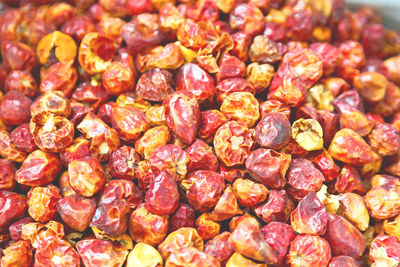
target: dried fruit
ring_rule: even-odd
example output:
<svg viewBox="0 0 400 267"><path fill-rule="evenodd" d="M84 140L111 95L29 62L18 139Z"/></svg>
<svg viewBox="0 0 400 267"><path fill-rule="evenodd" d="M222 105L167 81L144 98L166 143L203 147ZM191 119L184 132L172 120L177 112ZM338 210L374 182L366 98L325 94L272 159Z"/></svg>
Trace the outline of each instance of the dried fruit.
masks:
<svg viewBox="0 0 400 267"><path fill-rule="evenodd" d="M55 265L62 266L80 266L80 259L78 253L71 246L67 241L60 239L53 239L44 244L37 249L35 255L35 266L51 266Z"/></svg>
<svg viewBox="0 0 400 267"><path fill-rule="evenodd" d="M69 182L74 191L84 196L88 197L92 196L101 190L104 185L106 181L105 174L103 168L100 164L95 158L88 156L89 157L82 158L69 163L68 168L68 172Z"/></svg>
<svg viewBox="0 0 400 267"><path fill-rule="evenodd" d="M1 265L6 267L11 266L29 266L32 262L32 249L29 243L29 242L21 240L16 242L12 244L2 251L3 252L3 256L0 261Z"/></svg>
<svg viewBox="0 0 400 267"><path fill-rule="evenodd" d="M319 151L314 154L310 156L309 160L322 172L327 182L334 180L339 174L340 172L340 167L336 164L327 150L323 149L322 151Z"/></svg>
<svg viewBox="0 0 400 267"><path fill-rule="evenodd" d="M143 99L151 101L160 102L164 100L166 96L174 91L173 84L174 86L174 82L172 78L172 74L168 71L163 69L154 68L144 73L139 79L137 83L136 90L136 94Z"/></svg>
<svg viewBox="0 0 400 267"><path fill-rule="evenodd" d="M365 242L364 238L359 230L352 224L342 217L330 214L328 217L328 223L326 232L325 237L331 245L333 255L338 256L343 255L352 257L357 260L363 253L365 249Z"/></svg>
<svg viewBox="0 0 400 267"><path fill-rule="evenodd" d="M187 188L186 196L189 203L193 209L197 211L202 212L206 211L212 208L217 204L218 200L222 195L224 190L224 181L221 175L218 172L201 170L192 173L183 181L182 185Z"/></svg>
<svg viewBox="0 0 400 267"><path fill-rule="evenodd" d="M293 69L293 71L297 74L299 78L304 84L306 88L310 88L322 75L323 69L323 65L322 61L316 53L312 50L308 48L299 48L301 49L296 49L285 54L281 63L290 65Z"/></svg>
<svg viewBox="0 0 400 267"><path fill-rule="evenodd" d="M36 48L37 53L39 60L41 64L51 64L55 63L53 56L59 61L65 61L74 60L77 52L77 47L75 42L70 35L57 31L55 31L43 37L39 42Z"/></svg>
<svg viewBox="0 0 400 267"><path fill-rule="evenodd" d="M18 91L22 93L26 96L32 98L30 97L34 97L37 93L38 89L37 83L33 76L30 72L26 71L22 71L16 70L15 71L11 71L7 76L4 81L4 92L6 93L10 91Z"/></svg>
<svg viewBox="0 0 400 267"><path fill-rule="evenodd" d="M49 0L4 0L0 7L0 254L1 266L58 266L169 267L316 266L400 266L400 96L400 34L382 25L380 15L369 7L354 11L347 10L344 0L80 0L53 3Z"/></svg>
<svg viewBox="0 0 400 267"><path fill-rule="evenodd" d="M27 195L28 212L31 217L37 221L44 223L52 219L55 215L57 210L56 207L57 201L61 198L60 191L56 186L50 184L44 187L39 186L31 188Z"/></svg>
<svg viewBox="0 0 400 267"><path fill-rule="evenodd" d="M173 175L175 180L179 181L184 179L187 173L187 165L190 159L186 152L179 147L172 144L161 146L153 150L151 154L149 160L149 166L154 175L158 175L161 171L166 171L172 175Z"/></svg>
<svg viewBox="0 0 400 267"><path fill-rule="evenodd" d="M94 199L90 198L86 198L81 196L77 194L71 194L73 195L66 196L57 201L57 210L61 217L64 222L70 227L78 231L83 232L89 225L90 221L91 221L96 209L96 203Z"/></svg>
<svg viewBox="0 0 400 267"><path fill-rule="evenodd" d="M92 220L90 224L91 227L95 227L100 230L104 232L104 234L111 236L119 236L123 234L127 230L128 222L128 218L131 212L130 207L127 203L121 200L116 200L110 203L98 205L98 206L93 216Z"/></svg>
<svg viewBox="0 0 400 267"><path fill-rule="evenodd" d="M258 263L247 258L236 252L229 258L229 259L227 263L226 264L227 267L237 267L241 266L258 267L267 267L267 264L264 264Z"/></svg>
<svg viewBox="0 0 400 267"><path fill-rule="evenodd" d="M184 227L194 227L195 216L193 208L192 208L187 204L183 204L179 203L178 206L174 212L170 215L169 222L169 230L172 232Z"/></svg>
<svg viewBox="0 0 400 267"><path fill-rule="evenodd" d="M370 261L373 262L372 266L378 266L383 264L386 265L390 265L394 266L399 264L400 260L399 254L400 250L400 243L398 243L395 237L381 234L376 237L372 240L369 256Z"/></svg>
<svg viewBox="0 0 400 267"><path fill-rule="evenodd" d="M133 90L135 85L135 75L130 67L120 62L111 62L104 71L102 75L102 82L106 92L110 95L117 96L125 92L129 92Z"/></svg>
<svg viewBox="0 0 400 267"><path fill-rule="evenodd" d="M185 149L188 154L190 160L188 165L188 169L189 173L198 170L206 170L217 171L219 164L218 160L212 148L200 139L197 139L193 144Z"/></svg>
<svg viewBox="0 0 400 267"><path fill-rule="evenodd" d="M179 195L177 186L175 181L173 177L167 172L163 171L157 176L155 176L145 196L146 208L151 212L160 215L168 215L174 212L178 205L179 199Z"/></svg>
<svg viewBox="0 0 400 267"><path fill-rule="evenodd" d="M220 108L221 112L229 118L229 119L234 120L249 128L253 126L259 118L259 106L258 102L254 96L254 95L248 92L233 92L226 97L223 101Z"/></svg>
<svg viewBox="0 0 400 267"><path fill-rule="evenodd" d="M7 191L3 189L0 193L0 229L2 229L10 224L15 220L23 216L26 212L27 206L25 199L20 195L14 192Z"/></svg>
<svg viewBox="0 0 400 267"><path fill-rule="evenodd" d="M256 93L261 93L265 91L265 90L269 85L275 71L273 66L269 64L264 64L252 63L247 66L246 74L247 78L246 79L253 84L253 85L255 89Z"/></svg>
<svg viewBox="0 0 400 267"><path fill-rule="evenodd" d="M387 79L382 74L375 72L365 72L360 74L354 78L354 85L364 99L369 102L377 102L383 99L385 95L386 91L387 83Z"/></svg>
<svg viewBox="0 0 400 267"><path fill-rule="evenodd" d="M233 10L231 11L229 20L231 28L235 30L239 30L243 32L253 36L262 31L263 26L264 22L264 17L260 9L253 5L244 3L235 6Z"/></svg>
<svg viewBox="0 0 400 267"><path fill-rule="evenodd" d="M13 70L22 70L31 71L33 67L35 67L37 63L35 58L35 54L33 49L28 45L21 42L15 41L9 41L5 40L1 46L1 53L3 61L6 67Z"/></svg>
<svg viewBox="0 0 400 267"><path fill-rule="evenodd" d="M254 182L248 179L243 179L239 178L234 181L233 186L233 190L234 194L241 205L245 207L253 207L259 204L265 200L269 192L267 188L262 184Z"/></svg>
<svg viewBox="0 0 400 267"><path fill-rule="evenodd" d="M0 109L0 117L4 123L11 125L18 125L24 123L29 122L30 116L30 106L32 105L32 101L26 96L18 91L14 90L8 92L1 98Z"/></svg>
<svg viewBox="0 0 400 267"><path fill-rule="evenodd" d="M13 190L15 186L15 178L16 166L10 161L6 159L1 159L0 162L0 190Z"/></svg>
<svg viewBox="0 0 400 267"><path fill-rule="evenodd" d="M380 156L384 157L385 156L389 156L397 154L400 150L400 134L398 130L393 126L389 124L385 123L378 123L374 128L368 136L368 141L370 145L372 150Z"/></svg>
<svg viewBox="0 0 400 267"><path fill-rule="evenodd" d="M43 150L36 150L28 155L28 156L23 163L16 173L15 179L19 183L24 185L33 186L38 186L46 184L51 182L56 179L61 170L61 162L55 154L42 151Z"/></svg>
<svg viewBox="0 0 400 267"><path fill-rule="evenodd" d="M119 137L124 140L128 142L133 142L137 140L140 136L140 135L148 130L150 126L144 113L138 109L134 107L124 106L113 106L111 114L112 124L113 128L117 131Z"/></svg>
<svg viewBox="0 0 400 267"><path fill-rule="evenodd" d="M195 228L188 227L183 227L169 234L164 240L158 247L158 250L164 259L167 259L172 253L181 249L188 248L192 247L202 251L204 247L203 239L199 235Z"/></svg>
<svg viewBox="0 0 400 267"><path fill-rule="evenodd" d="M126 266L128 267L143 266L152 266L163 265L163 259L157 250L151 246L144 243L137 243L134 248L129 254L127 258Z"/></svg>
<svg viewBox="0 0 400 267"><path fill-rule="evenodd" d="M324 206L317 197L315 193L311 192L301 200L296 208L291 215L291 224L294 231L303 234L323 235L327 229L328 215Z"/></svg>
<svg viewBox="0 0 400 267"><path fill-rule="evenodd" d="M263 116L261 120L258 124L256 128L256 134L255 139L258 144L266 148L279 149L283 147L288 144L292 136L292 129L289 121L286 116L282 113L274 112L269 112Z"/></svg>
<svg viewBox="0 0 400 267"><path fill-rule="evenodd" d="M29 125L30 131L33 136L35 142L38 147L43 150L49 152L59 152L68 147L72 143L74 135L74 126L72 122L65 118L60 116L55 115L47 111L44 111L37 114L32 117Z"/></svg>
<svg viewBox="0 0 400 267"><path fill-rule="evenodd" d="M302 158L292 159L287 176L289 186L288 191L295 199L299 200L306 196L310 192L315 192L319 190L321 186L325 179L323 175L309 160Z"/></svg>
<svg viewBox="0 0 400 267"><path fill-rule="evenodd" d="M225 53L221 58L219 64L219 70L216 76L217 81L223 80L223 79L239 77L244 77L245 73L246 67L243 61L234 56L232 56L227 53Z"/></svg>
<svg viewBox="0 0 400 267"><path fill-rule="evenodd" d="M155 246L161 243L164 239L167 234L168 226L168 217L154 214L147 209L144 204L140 204L131 214L129 220L129 231L130 235L135 242L142 242L150 245Z"/></svg>
<svg viewBox="0 0 400 267"><path fill-rule="evenodd" d="M358 262L353 258L348 256L337 256L332 258L328 266L329 267L336 267L343 266L356 267L360 266Z"/></svg>
<svg viewBox="0 0 400 267"><path fill-rule="evenodd" d="M278 50L274 42L268 38L264 35L258 35L254 37L254 38L249 50L249 57L252 62L267 63L272 64L277 62L281 59L281 55Z"/></svg>
<svg viewBox="0 0 400 267"><path fill-rule="evenodd" d="M217 83L216 87L217 93L217 102L220 103L230 94L236 92L249 92L253 94L255 93L255 89L253 85L248 81L242 78L227 78Z"/></svg>
<svg viewBox="0 0 400 267"><path fill-rule="evenodd" d="M212 215L209 213L204 213L199 216L195 222L195 227L198 232L200 236L203 240L208 240L212 238L213 238L219 234L221 227L220 223L217 222L213 220Z"/></svg>
<svg viewBox="0 0 400 267"><path fill-rule="evenodd" d="M337 176L335 184L335 190L340 193L353 192L355 192L361 194L365 194L366 190L361 177L359 173L356 168L353 167L348 165L344 165L339 175Z"/></svg>
<svg viewBox="0 0 400 267"><path fill-rule="evenodd" d="M287 263L291 265L296 267L315 266L327 266L331 258L331 248L328 242L324 239L318 236L308 235L297 235L292 242L291 240L289 251L287 257Z"/></svg>
<svg viewBox="0 0 400 267"><path fill-rule="evenodd" d="M220 234L219 234L205 244L204 251L205 252L213 256L218 260L223 263L226 263L229 258L233 253L234 255L234 250L232 246L230 245L229 241L230 233L226 231Z"/></svg>
<svg viewBox="0 0 400 267"><path fill-rule="evenodd" d="M59 91L63 92L65 96L70 96L77 80L77 70L72 66L73 62L72 60L68 61L64 61L56 63L52 65L47 69L43 75L42 80L40 84L40 91L43 93L51 91Z"/></svg>
<svg viewBox="0 0 400 267"><path fill-rule="evenodd" d="M220 267L219 261L214 257L197 249L193 247L183 248L175 251L171 253L171 254L166 261L165 266L170 267L193 267L197 266L212 267Z"/></svg>
<svg viewBox="0 0 400 267"><path fill-rule="evenodd" d="M284 190L278 191L272 189L269 193L268 201L258 206L254 210L257 216L263 220L264 222L268 223L272 221L278 221L287 222L289 218L291 213L294 209L294 204L292 200L288 196Z"/></svg>
<svg viewBox="0 0 400 267"><path fill-rule="evenodd" d="M215 207L211 214L211 218L216 221L222 221L242 213L238 205L237 198L234 193L232 188L229 184L225 189L225 190L223 194L220 198L215 206Z"/></svg>
<svg viewBox="0 0 400 267"><path fill-rule="evenodd" d="M159 18L157 14L145 13L141 12L151 12L153 8L147 9L149 8L143 8L143 9L138 12L134 12L133 14L139 14L134 16L130 22L125 24L121 29L121 35L126 43L129 50L133 53L141 52L144 49L148 47L154 46L160 43L164 37L163 33L161 31L159 22ZM152 8L152 5L149 0L147 4ZM128 7L135 4L128 3ZM140 3L144 4L144 7L147 5L142 2Z"/></svg>
<svg viewBox="0 0 400 267"><path fill-rule="evenodd" d="M78 59L80 64L84 69L84 70L90 74L100 73L106 70L110 65L116 51L116 43L110 38L106 36L95 32L87 33L83 38L80 45L78 55Z"/></svg>
<svg viewBox="0 0 400 267"><path fill-rule="evenodd" d="M170 129L180 138L187 144L190 144L194 141L199 123L200 115L200 109L197 101L195 97L192 93L185 91L180 91L173 93L169 94L164 100L163 106L164 105L166 121Z"/></svg>
<svg viewBox="0 0 400 267"><path fill-rule="evenodd" d="M278 263L280 264L283 262L284 258L287 253L289 247L290 241L294 239L295 234L292 228L288 225L284 223L278 222L272 222L261 228L261 232L265 240L277 253L278 259Z"/></svg>
<svg viewBox="0 0 400 267"><path fill-rule="evenodd" d="M122 247L116 246L110 241L94 239L86 239L78 242L76 246L79 255L83 262L85 266L107 266L111 264L115 266L121 267L125 261L128 254L128 251Z"/></svg>
<svg viewBox="0 0 400 267"><path fill-rule="evenodd" d="M221 126L217 131L214 138L214 146L217 156L225 165L229 167L243 164L245 160L248 156L250 154L250 150L253 145L253 135L248 128L234 121L229 121Z"/></svg>
<svg viewBox="0 0 400 267"><path fill-rule="evenodd" d="M377 219L386 219L395 216L399 213L400 209L400 192L399 187L393 184L385 184L383 185L375 186L370 189L365 196L365 201L371 216Z"/></svg>
<svg viewBox="0 0 400 267"><path fill-rule="evenodd" d="M267 263L276 264L278 263L278 258L277 254L271 246L264 240L263 235L259 228L255 225L247 222L248 221L243 221L238 225L229 238L229 241L233 248L239 253L254 260L263 262Z"/></svg>
<svg viewBox="0 0 400 267"><path fill-rule="evenodd" d="M293 123L292 128L292 136L295 141L303 148L308 151L318 150L323 148L323 130L319 122L313 119L299 119Z"/></svg>
<svg viewBox="0 0 400 267"><path fill-rule="evenodd" d="M369 145L362 138L362 137L352 130L346 128L338 131L335 135L329 147L328 153L335 159L343 162L347 164L359 166L364 164L371 163L374 159L373 153Z"/></svg>
<svg viewBox="0 0 400 267"><path fill-rule="evenodd" d="M296 107L301 105L305 101L306 97L306 87L304 83L298 76L294 69L289 63L285 63L279 67L271 82L268 95L268 100L278 100L292 107Z"/></svg>

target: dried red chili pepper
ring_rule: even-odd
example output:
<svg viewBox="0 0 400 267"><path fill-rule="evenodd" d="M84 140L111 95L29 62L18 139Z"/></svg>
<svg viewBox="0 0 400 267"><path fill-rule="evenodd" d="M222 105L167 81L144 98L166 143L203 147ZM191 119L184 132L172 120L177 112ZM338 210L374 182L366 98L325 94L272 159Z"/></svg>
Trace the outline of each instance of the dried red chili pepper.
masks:
<svg viewBox="0 0 400 267"><path fill-rule="evenodd" d="M277 265L304 266L400 266L400 40L400 33L384 27L378 14L368 7L355 12L345 10L344 0L239 0L80 0L53 3L49 0L5 0L0 6L0 185L0 242L1 266L142 266L228 267Z"/></svg>

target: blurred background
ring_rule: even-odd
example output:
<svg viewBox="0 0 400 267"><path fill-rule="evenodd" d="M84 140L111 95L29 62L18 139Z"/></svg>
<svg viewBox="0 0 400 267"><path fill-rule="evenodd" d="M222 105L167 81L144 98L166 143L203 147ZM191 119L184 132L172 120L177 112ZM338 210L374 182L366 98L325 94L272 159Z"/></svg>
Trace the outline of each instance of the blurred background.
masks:
<svg viewBox="0 0 400 267"><path fill-rule="evenodd" d="M400 30L400 0L345 0L350 8L351 9L357 9L363 6L369 6L377 10L381 14L384 21L384 24L396 30Z"/></svg>

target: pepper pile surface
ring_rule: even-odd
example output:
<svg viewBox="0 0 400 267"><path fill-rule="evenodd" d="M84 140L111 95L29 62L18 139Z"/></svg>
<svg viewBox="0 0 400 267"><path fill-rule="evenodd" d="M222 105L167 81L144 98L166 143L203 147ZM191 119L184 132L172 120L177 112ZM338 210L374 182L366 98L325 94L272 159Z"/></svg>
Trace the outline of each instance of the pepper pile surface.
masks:
<svg viewBox="0 0 400 267"><path fill-rule="evenodd" d="M14 266L177 267L314 266L400 266L400 34L382 26L379 15L367 8L354 12L346 11L343 0L176 0L75 0L54 3L48 0L5 0L0 6L1 63L0 68L0 245L1 267Z"/></svg>

